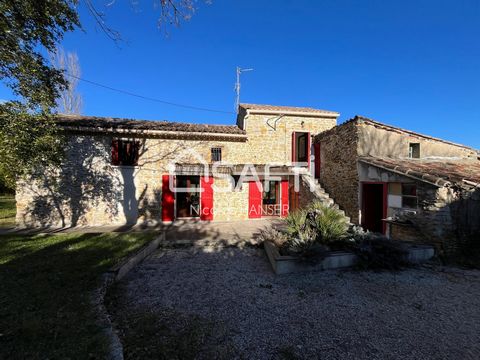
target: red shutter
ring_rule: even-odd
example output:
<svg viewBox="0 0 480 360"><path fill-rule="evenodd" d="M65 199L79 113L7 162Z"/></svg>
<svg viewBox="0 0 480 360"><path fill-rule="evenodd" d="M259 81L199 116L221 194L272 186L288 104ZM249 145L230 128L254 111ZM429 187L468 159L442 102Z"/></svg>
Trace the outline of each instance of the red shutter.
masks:
<svg viewBox="0 0 480 360"><path fill-rule="evenodd" d="M134 166L138 166L139 155L140 149L140 142L138 141L134 141L134 145L133 149L134 153L133 156L133 160Z"/></svg>
<svg viewBox="0 0 480 360"><path fill-rule="evenodd" d="M248 218L261 218L262 212L262 184L259 182L249 182L249 199Z"/></svg>
<svg viewBox="0 0 480 360"><path fill-rule="evenodd" d="M315 174L315 178L318 179L320 178L321 164L321 147L320 143L315 143L314 146L314 158L315 170L314 168Z"/></svg>
<svg viewBox="0 0 480 360"><path fill-rule="evenodd" d="M296 161L296 134L294 131L292 134L292 163L295 163Z"/></svg>
<svg viewBox="0 0 480 360"><path fill-rule="evenodd" d="M310 169L311 157L311 137L310 132L308 132L306 133L307 137L307 165L308 169Z"/></svg>
<svg viewBox="0 0 480 360"><path fill-rule="evenodd" d="M201 220L205 220L209 221L213 220L213 205L214 207L213 200L214 202L213 196L214 197L212 185L213 185L214 179L213 177L201 177L200 180L201 189L203 189L200 196L201 197L200 216Z"/></svg>
<svg viewBox="0 0 480 360"><path fill-rule="evenodd" d="M119 164L119 140L112 140L112 165L118 166Z"/></svg>
<svg viewBox="0 0 480 360"><path fill-rule="evenodd" d="M288 215L289 211L289 181L287 180L282 180L281 183L281 215L282 217L286 217Z"/></svg>
<svg viewBox="0 0 480 360"><path fill-rule="evenodd" d="M162 221L174 221L174 199L175 201L174 193L170 189L169 185L170 179L170 175L166 174L162 176Z"/></svg>

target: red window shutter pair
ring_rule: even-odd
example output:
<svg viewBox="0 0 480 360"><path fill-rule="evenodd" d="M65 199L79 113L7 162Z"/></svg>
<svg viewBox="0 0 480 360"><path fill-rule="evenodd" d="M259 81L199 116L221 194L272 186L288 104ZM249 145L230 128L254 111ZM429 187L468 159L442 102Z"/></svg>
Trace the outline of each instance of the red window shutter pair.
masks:
<svg viewBox="0 0 480 360"><path fill-rule="evenodd" d="M122 165L137 166L139 157L140 143L139 141L125 141L114 139L112 142L112 165L117 166Z"/></svg>
<svg viewBox="0 0 480 360"><path fill-rule="evenodd" d="M249 199L248 218L262 218L263 191L263 187L261 182L249 182ZM284 217L288 215L289 211L289 180L281 180L280 199L280 203L281 207L280 212L281 216Z"/></svg>
<svg viewBox="0 0 480 360"><path fill-rule="evenodd" d="M209 221L213 220L213 190L212 186L214 182L214 177L201 177L200 182L201 187L203 190L201 194L200 215L201 220ZM175 218L174 210L175 206L175 198L174 193L169 186L171 177L167 174L162 176L162 221L173 221Z"/></svg>

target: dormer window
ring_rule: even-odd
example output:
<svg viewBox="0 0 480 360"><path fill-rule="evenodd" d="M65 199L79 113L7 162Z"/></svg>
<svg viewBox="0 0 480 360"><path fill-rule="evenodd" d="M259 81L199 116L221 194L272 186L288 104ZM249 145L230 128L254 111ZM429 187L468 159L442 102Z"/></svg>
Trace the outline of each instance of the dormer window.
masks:
<svg viewBox="0 0 480 360"><path fill-rule="evenodd" d="M419 159L420 157L420 143L409 143L409 158Z"/></svg>

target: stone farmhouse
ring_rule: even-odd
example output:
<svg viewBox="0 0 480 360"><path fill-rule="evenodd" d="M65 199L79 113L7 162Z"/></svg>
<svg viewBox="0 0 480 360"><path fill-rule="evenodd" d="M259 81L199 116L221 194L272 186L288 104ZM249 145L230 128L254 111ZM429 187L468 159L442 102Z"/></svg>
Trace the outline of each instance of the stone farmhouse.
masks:
<svg viewBox="0 0 480 360"><path fill-rule="evenodd" d="M223 221L256 219L264 217L282 217L315 199L340 208L352 223L363 225L367 229L384 233L394 238L435 242L444 251L457 248L462 241L480 232L479 203L480 163L478 153L470 148L358 117L337 126L338 112L307 108L248 104L240 104L236 125L209 125L85 116L60 115L56 123L67 133L66 158L61 168L40 170L29 178L20 181L17 187L17 225L21 227L58 227L88 225L154 224L192 218L201 221Z"/></svg>

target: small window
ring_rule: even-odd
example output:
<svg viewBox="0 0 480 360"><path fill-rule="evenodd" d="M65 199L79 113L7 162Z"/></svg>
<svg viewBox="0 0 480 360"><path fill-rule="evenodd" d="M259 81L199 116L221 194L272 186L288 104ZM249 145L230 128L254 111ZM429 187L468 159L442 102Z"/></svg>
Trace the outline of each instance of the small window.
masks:
<svg viewBox="0 0 480 360"><path fill-rule="evenodd" d="M417 198L416 185L414 184L403 183L402 186L402 208L410 208L414 209L417 208Z"/></svg>
<svg viewBox="0 0 480 360"><path fill-rule="evenodd" d="M232 186L233 190L237 189L237 190L241 191L243 183L239 183L240 179L240 175L232 175L233 181Z"/></svg>
<svg viewBox="0 0 480 360"><path fill-rule="evenodd" d="M409 158L420 158L420 143L410 143L409 146Z"/></svg>
<svg viewBox="0 0 480 360"><path fill-rule="evenodd" d="M217 162L222 161L222 148L220 147L215 147L211 148L211 161L213 162Z"/></svg>
<svg viewBox="0 0 480 360"><path fill-rule="evenodd" d="M139 149L140 145L139 141L114 139L112 142L112 165L119 166L134 166L138 165Z"/></svg>
<svg viewBox="0 0 480 360"><path fill-rule="evenodd" d="M417 209L417 189L415 184L409 183L388 183L388 206L392 208L398 208Z"/></svg>

